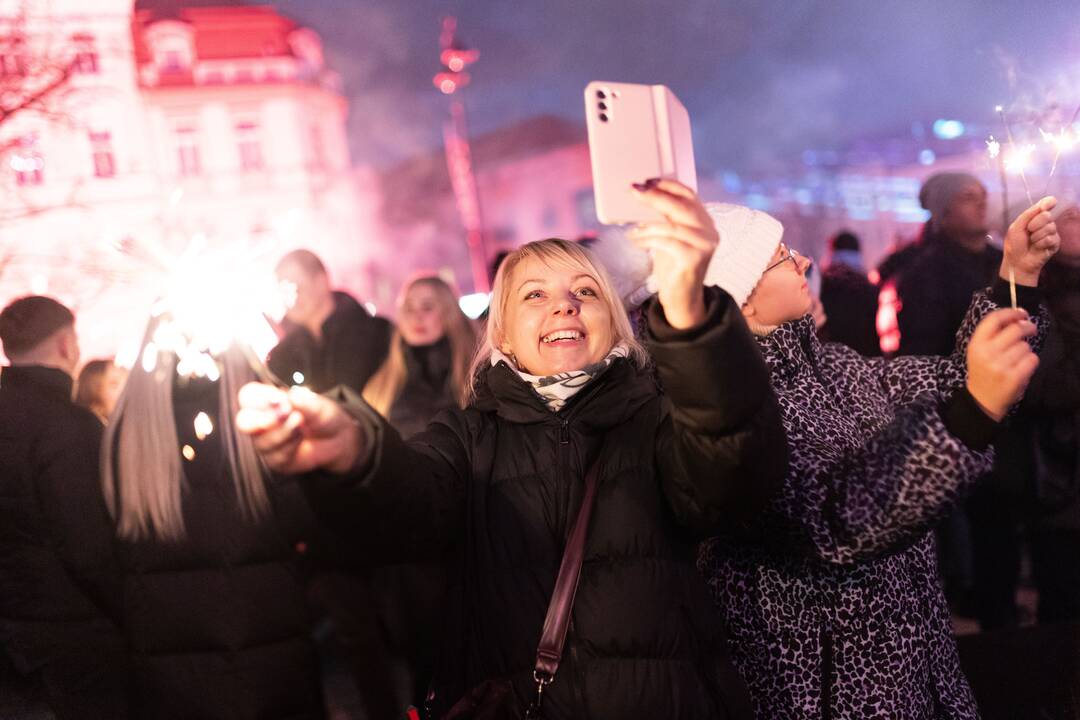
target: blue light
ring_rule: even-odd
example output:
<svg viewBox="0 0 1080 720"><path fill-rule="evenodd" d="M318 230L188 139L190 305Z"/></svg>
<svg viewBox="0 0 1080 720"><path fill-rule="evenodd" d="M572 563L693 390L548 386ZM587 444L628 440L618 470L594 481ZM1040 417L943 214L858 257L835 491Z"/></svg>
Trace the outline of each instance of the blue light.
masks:
<svg viewBox="0 0 1080 720"><path fill-rule="evenodd" d="M722 175L722 182L725 190L730 193L735 194L741 193L743 185L740 176L736 173L732 171L725 171Z"/></svg>
<svg viewBox="0 0 1080 720"><path fill-rule="evenodd" d="M767 196L760 192L751 192L744 197L744 201L748 207L759 210L768 211L771 204Z"/></svg>
<svg viewBox="0 0 1080 720"><path fill-rule="evenodd" d="M965 127L963 123L957 120L938 119L934 123L932 128L934 133L938 138L948 140L959 138L965 133Z"/></svg>
<svg viewBox="0 0 1080 720"><path fill-rule="evenodd" d="M936 159L936 155L932 149L924 149L919 154L919 162L924 165L932 165Z"/></svg>

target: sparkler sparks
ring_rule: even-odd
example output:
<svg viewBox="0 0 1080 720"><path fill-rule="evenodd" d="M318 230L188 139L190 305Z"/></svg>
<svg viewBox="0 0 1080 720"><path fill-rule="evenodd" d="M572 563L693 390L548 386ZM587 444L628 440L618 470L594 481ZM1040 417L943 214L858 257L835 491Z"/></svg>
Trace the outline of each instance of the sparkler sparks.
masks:
<svg viewBox="0 0 1080 720"><path fill-rule="evenodd" d="M270 249L264 246L250 249L238 243L214 249L205 235L195 234L182 254L171 257L160 247L144 248L151 270L161 270L163 293L152 309L152 315L161 320L141 356L142 368L148 372L165 365L158 360L163 353L176 355L176 373L185 377L204 377L215 382L220 376L217 358L234 344L239 347L260 379L270 381L272 376L262 361L279 339L270 322L284 316L286 302L271 273L257 261Z"/></svg>
<svg viewBox="0 0 1080 720"><path fill-rule="evenodd" d="M1001 143L991 135L986 142L988 152L990 159L996 159L1000 155L1001 149Z"/></svg>
<svg viewBox="0 0 1080 720"><path fill-rule="evenodd" d="M1008 120L1004 107L1001 105L996 105L995 110L999 115L1005 128L1010 150L1010 155L1014 156L1011 162L1012 168L1010 168L1010 158L1005 158L1005 165L1006 169L1014 169L1019 173L1022 180L1029 205L1033 203L1029 185L1026 177L1025 168L1030 159L1030 148L1025 152L1017 148L1013 135L1011 126ZM1016 153L1020 150L1020 154Z"/></svg>
<svg viewBox="0 0 1080 720"><path fill-rule="evenodd" d="M1021 175L1024 179L1025 189L1027 188L1026 171L1030 166L1032 161L1032 156L1035 150L1035 146L1030 144L1026 146L1013 146L1008 149L1004 156L1004 165L1006 170L1012 173ZM1029 202L1031 200L1029 192Z"/></svg>
<svg viewBox="0 0 1080 720"><path fill-rule="evenodd" d="M1063 152L1071 151L1076 146L1076 138L1073 131L1077 119L1080 114L1080 104L1078 106L1067 124L1061 127L1057 137L1044 132L1040 127L1040 132L1045 140L1055 147L1055 154L1047 180L1046 187L1043 194L1047 195L1060 158Z"/></svg>

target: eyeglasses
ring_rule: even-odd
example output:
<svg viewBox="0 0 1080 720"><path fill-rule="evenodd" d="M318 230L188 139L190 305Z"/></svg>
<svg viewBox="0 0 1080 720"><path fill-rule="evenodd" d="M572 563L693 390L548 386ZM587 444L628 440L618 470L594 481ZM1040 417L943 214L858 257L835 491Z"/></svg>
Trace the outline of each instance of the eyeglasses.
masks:
<svg viewBox="0 0 1080 720"><path fill-rule="evenodd" d="M798 260L801 254L796 251L787 247L785 244L781 243L780 248L781 252L784 253L784 257L778 261L766 268L763 274L768 272L782 265L786 262L791 261L794 266L798 267Z"/></svg>

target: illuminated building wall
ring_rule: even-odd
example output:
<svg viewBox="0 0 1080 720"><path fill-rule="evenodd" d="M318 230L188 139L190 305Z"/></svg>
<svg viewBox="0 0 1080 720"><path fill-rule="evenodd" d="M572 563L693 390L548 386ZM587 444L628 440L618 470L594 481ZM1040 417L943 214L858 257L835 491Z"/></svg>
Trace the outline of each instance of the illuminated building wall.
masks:
<svg viewBox="0 0 1080 720"><path fill-rule="evenodd" d="M171 11L173 3L150 0L64 0L3 1L0 17L30 7L29 33L51 45L96 53L84 72L74 73L53 114L27 112L0 127L0 142L12 146L3 156L0 231L2 241L0 303L30 292L53 294L77 310L85 357L113 353L138 337L159 287L147 266L155 247L178 253L192 241L262 248L257 261L268 269L282 252L297 246L312 247L334 268L334 280L362 295L368 290L364 269L375 232L373 216L359 216L357 184L350 164L345 133L346 105L336 75L325 68L318 35L265 7L194 7Z"/></svg>

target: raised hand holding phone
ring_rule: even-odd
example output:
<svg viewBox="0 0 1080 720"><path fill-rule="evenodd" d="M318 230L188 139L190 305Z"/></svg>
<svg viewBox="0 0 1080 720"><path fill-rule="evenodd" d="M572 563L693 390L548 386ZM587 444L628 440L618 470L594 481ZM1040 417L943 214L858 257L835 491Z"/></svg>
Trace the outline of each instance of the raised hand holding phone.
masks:
<svg viewBox="0 0 1080 720"><path fill-rule="evenodd" d="M642 204L650 208L664 219L640 224L627 234L636 246L650 253L653 261L652 279L668 323L675 329L688 329L698 325L705 320L704 281L709 264L719 242L719 236L713 221L693 190L677 181L653 178L643 183L632 184L634 193Z"/></svg>

